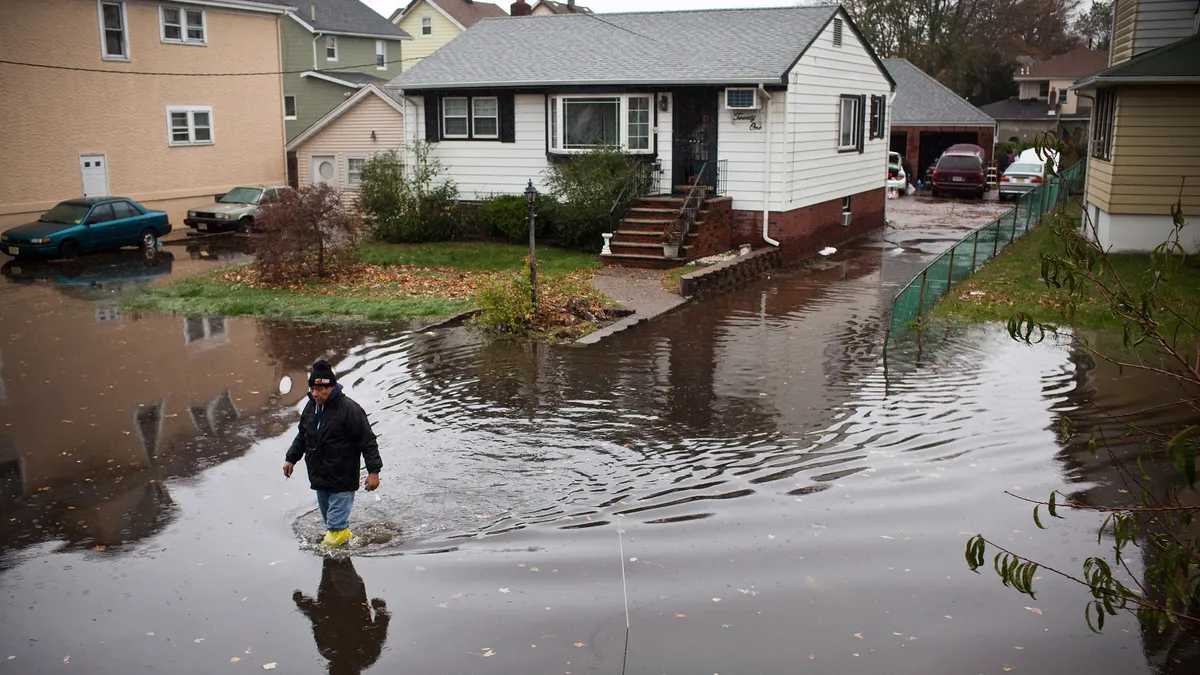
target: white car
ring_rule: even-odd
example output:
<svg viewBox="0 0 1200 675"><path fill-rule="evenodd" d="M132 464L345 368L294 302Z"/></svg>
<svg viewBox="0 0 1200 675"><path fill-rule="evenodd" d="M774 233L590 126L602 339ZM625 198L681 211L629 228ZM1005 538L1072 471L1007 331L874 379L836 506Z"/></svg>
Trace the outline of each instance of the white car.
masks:
<svg viewBox="0 0 1200 675"><path fill-rule="evenodd" d="M907 178L903 168L902 159L900 154L896 152L888 152L888 177L886 183L887 189L896 189L902 195L905 193L907 185Z"/></svg>

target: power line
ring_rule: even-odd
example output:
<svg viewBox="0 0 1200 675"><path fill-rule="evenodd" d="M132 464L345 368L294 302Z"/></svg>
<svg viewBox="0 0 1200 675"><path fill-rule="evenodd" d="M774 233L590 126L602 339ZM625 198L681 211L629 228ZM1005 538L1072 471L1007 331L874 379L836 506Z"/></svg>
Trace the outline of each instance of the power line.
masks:
<svg viewBox="0 0 1200 675"><path fill-rule="evenodd" d="M308 72L325 72L342 71L375 67L379 66L377 61L356 65L349 65L318 69L309 68L297 70L221 73L160 72L140 71L114 70L34 63L0 59L0 64L46 69L93 73L127 75L170 77L229 77L274 76L292 74L302 74ZM385 64L397 63L419 60L425 57L411 57L399 59L385 60Z"/></svg>

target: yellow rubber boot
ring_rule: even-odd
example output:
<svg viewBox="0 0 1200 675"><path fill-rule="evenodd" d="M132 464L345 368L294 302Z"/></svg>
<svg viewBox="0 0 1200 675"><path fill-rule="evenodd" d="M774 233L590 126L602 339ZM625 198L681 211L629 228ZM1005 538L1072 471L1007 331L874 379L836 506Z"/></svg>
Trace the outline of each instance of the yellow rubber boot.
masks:
<svg viewBox="0 0 1200 675"><path fill-rule="evenodd" d="M350 530L347 528L340 530L328 530L322 542L322 545L329 548L336 548L346 543L352 535Z"/></svg>

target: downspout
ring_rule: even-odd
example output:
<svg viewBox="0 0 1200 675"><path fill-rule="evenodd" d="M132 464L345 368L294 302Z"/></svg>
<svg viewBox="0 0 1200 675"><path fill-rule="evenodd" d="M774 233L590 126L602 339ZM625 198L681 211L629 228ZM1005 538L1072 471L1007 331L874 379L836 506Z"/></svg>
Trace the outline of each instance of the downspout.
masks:
<svg viewBox="0 0 1200 675"><path fill-rule="evenodd" d="M313 71L319 71L318 63L317 50L316 44L317 40L321 37L321 33L315 33L312 43L313 61Z"/></svg>
<svg viewBox="0 0 1200 675"><path fill-rule="evenodd" d="M780 242L769 237L769 219L771 184L771 136L772 132L770 106L772 99L761 83L757 88L765 98L764 108L766 119L765 127L766 135L764 152L765 156L765 177L763 191L762 230L762 240L775 247L780 247Z"/></svg>

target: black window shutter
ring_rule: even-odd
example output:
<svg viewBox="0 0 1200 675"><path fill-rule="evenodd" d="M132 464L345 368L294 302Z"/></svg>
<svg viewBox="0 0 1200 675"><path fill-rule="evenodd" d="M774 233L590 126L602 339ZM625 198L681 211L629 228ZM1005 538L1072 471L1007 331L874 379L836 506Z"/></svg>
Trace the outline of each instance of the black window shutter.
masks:
<svg viewBox="0 0 1200 675"><path fill-rule="evenodd" d="M879 118L879 97L872 94L871 99L869 131L869 139L872 140L877 137Z"/></svg>
<svg viewBox="0 0 1200 675"><path fill-rule="evenodd" d="M427 94L424 96L425 130L425 138L427 142L436 142L440 140L439 135L440 101L439 97L435 94Z"/></svg>
<svg viewBox="0 0 1200 675"><path fill-rule="evenodd" d="M865 148L865 136L863 126L866 119L864 112L866 104L866 95L859 95L858 119L857 124L858 130L857 147L858 153L863 153Z"/></svg>
<svg viewBox="0 0 1200 675"><path fill-rule="evenodd" d="M879 127L878 138L886 138L888 135L887 112L886 110L887 100L886 94L879 97Z"/></svg>
<svg viewBox="0 0 1200 675"><path fill-rule="evenodd" d="M499 134L501 143L515 143L515 122L514 118L515 112L514 95L511 93L502 93L498 95L499 111Z"/></svg>

